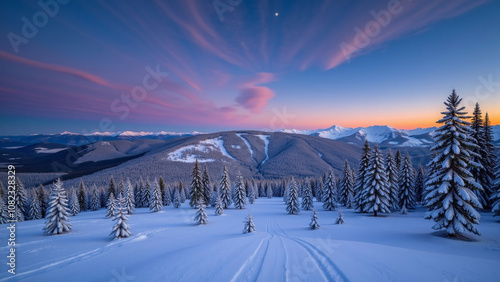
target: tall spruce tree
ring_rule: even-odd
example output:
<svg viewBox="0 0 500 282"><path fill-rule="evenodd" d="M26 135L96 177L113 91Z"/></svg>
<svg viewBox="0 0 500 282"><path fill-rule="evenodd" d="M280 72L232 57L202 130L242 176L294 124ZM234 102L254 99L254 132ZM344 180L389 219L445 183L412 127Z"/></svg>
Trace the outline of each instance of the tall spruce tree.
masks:
<svg viewBox="0 0 500 282"><path fill-rule="evenodd" d="M249 183L248 190L248 199L250 204L254 204L255 201L257 197L257 192L253 184L251 183Z"/></svg>
<svg viewBox="0 0 500 282"><path fill-rule="evenodd" d="M332 170L329 170L328 175L324 183L323 188L323 209L331 211L335 210L337 204L336 201L336 189L335 178L333 174Z"/></svg>
<svg viewBox="0 0 500 282"><path fill-rule="evenodd" d="M34 220L41 219L42 217L41 207L40 200L36 192L35 192L31 200L30 210L29 214L29 218L30 220ZM0 201L3 202L3 199Z"/></svg>
<svg viewBox="0 0 500 282"><path fill-rule="evenodd" d="M402 210L406 210L411 208L415 208L415 196L414 185L415 171L412 164L411 159L407 151L406 153L403 162L401 165L399 177L399 206Z"/></svg>
<svg viewBox="0 0 500 282"><path fill-rule="evenodd" d="M296 182L294 178L292 176L292 178L289 185L289 193L287 198L286 209L289 214L298 214L299 212L299 202L298 187Z"/></svg>
<svg viewBox="0 0 500 282"><path fill-rule="evenodd" d="M489 117L488 113L486 113L485 118L484 124L482 130L483 139L484 143L481 157L483 168L483 174L480 175L479 181L485 191L485 195L489 199L494 190L495 171L496 163L495 147L493 138L493 134ZM486 208L490 206L491 202L486 200L486 206L483 206Z"/></svg>
<svg viewBox="0 0 500 282"><path fill-rule="evenodd" d="M445 103L446 111L441 113L445 116L437 122L443 125L434 134L435 144L430 150L437 153L434 162L438 163L438 169L427 182L428 187L437 187L430 191L426 197L427 205L429 209L425 216L426 219L431 219L435 221L434 229L445 229L449 236L454 236L467 230L475 234L479 234L478 227L480 216L476 209L482 207L474 191L484 189L475 181L470 169L480 167L478 163L473 162L473 158L479 156L473 151L477 146L470 134L468 117L464 111L465 107L460 106L461 100L454 90Z"/></svg>
<svg viewBox="0 0 500 282"><path fill-rule="evenodd" d="M113 192L112 191L109 195L106 207L107 208L107 212L106 217L111 218L115 216L116 214L117 209L116 206L116 199Z"/></svg>
<svg viewBox="0 0 500 282"><path fill-rule="evenodd" d="M415 202L418 203L422 203L422 198L424 193L425 179L425 173L423 168L420 164L417 170L417 173L413 190L415 194Z"/></svg>
<svg viewBox="0 0 500 282"><path fill-rule="evenodd" d="M210 203L211 190L211 183L210 178L208 172L207 166L205 163L202 177L202 185L203 191L204 201L206 204Z"/></svg>
<svg viewBox="0 0 500 282"><path fill-rule="evenodd" d="M370 160L370 152L371 150L368 142L366 139L362 152L355 184L354 189L354 205L357 211L364 212L363 204L364 200L362 195L364 186L365 178L369 164Z"/></svg>
<svg viewBox="0 0 500 282"><path fill-rule="evenodd" d="M70 213L72 216L76 216L76 215L81 212L80 207L77 194L75 190L73 190L71 194L70 203L69 205Z"/></svg>
<svg viewBox="0 0 500 282"><path fill-rule="evenodd" d="M71 231L72 227L70 222L69 215L68 200L61 180L59 178L54 182L50 197L49 207L48 207L45 226L43 230L46 234L55 235L65 233Z"/></svg>
<svg viewBox="0 0 500 282"><path fill-rule="evenodd" d="M237 180L236 191L234 195L233 202L236 209L241 209L245 208L246 204L246 195L245 188L243 180L243 178L240 173L237 177Z"/></svg>
<svg viewBox="0 0 500 282"><path fill-rule="evenodd" d="M125 184L123 178L121 178L117 188L116 191L118 192L116 192L118 196L122 196L123 199L125 195Z"/></svg>
<svg viewBox="0 0 500 282"><path fill-rule="evenodd" d="M126 183L127 188L126 191L126 195L124 207L125 207L127 214L132 214L135 210L135 205L134 188L130 180L130 179L127 178Z"/></svg>
<svg viewBox="0 0 500 282"><path fill-rule="evenodd" d="M45 218L48 206L49 200L49 195L47 191L45 190L44 186L40 184L37 195L38 195L40 202L41 211L42 215L42 218Z"/></svg>
<svg viewBox="0 0 500 282"><path fill-rule="evenodd" d="M179 190L181 189L176 188L174 194L174 198L173 202L174 208L180 208L181 204L180 195Z"/></svg>
<svg viewBox="0 0 500 282"><path fill-rule="evenodd" d="M342 178L340 183L341 199L341 204L347 207L348 208L352 208L354 205L354 180L352 176L352 174L351 169L346 159L345 163Z"/></svg>
<svg viewBox="0 0 500 282"><path fill-rule="evenodd" d="M91 199L90 208L92 211L96 211L100 209L101 208L101 204L99 196L97 187L94 184L94 187Z"/></svg>
<svg viewBox="0 0 500 282"><path fill-rule="evenodd" d="M380 213L390 213L390 207L389 203L390 199L390 194L386 172L383 157L378 145L376 145L372 155L366 168L366 173L364 179L364 184L362 194L362 212L373 212L374 216L376 216Z"/></svg>
<svg viewBox="0 0 500 282"><path fill-rule="evenodd" d="M401 167L401 165L403 161L403 157L400 150L398 149L396 152L395 159L396 166L396 170L398 173Z"/></svg>
<svg viewBox="0 0 500 282"><path fill-rule="evenodd" d="M227 171L226 166L224 166L221 178L219 192L220 190L220 194L223 205L223 208L226 209L230 206L232 202L231 199L231 187L229 175Z"/></svg>
<svg viewBox="0 0 500 282"><path fill-rule="evenodd" d="M17 222L19 222L23 221L27 218L29 217L29 204L23 184L18 177L16 177L15 184L16 191L15 198L15 218Z"/></svg>
<svg viewBox="0 0 500 282"><path fill-rule="evenodd" d="M78 195L78 199L81 211L85 211L88 209L87 204L87 197L88 199L86 188L82 179L81 179L79 184Z"/></svg>
<svg viewBox="0 0 500 282"><path fill-rule="evenodd" d="M482 117L482 112L478 103L476 103L472 116L470 125L471 131L470 135L477 146L471 150L477 155L472 157L473 162L480 164L482 165L475 168L471 168L471 172L476 182L482 186L484 190L475 190L474 192L483 207L487 207L489 201L487 192L489 187L488 186L491 181L488 179L488 175L483 164L483 158L487 156L486 149L486 143L484 139L483 128L484 121Z"/></svg>
<svg viewBox="0 0 500 282"><path fill-rule="evenodd" d="M398 168L395 160L392 155L392 153L389 149L385 162L387 179L390 197L390 206L391 210L395 210L399 208L399 189L398 178L399 168Z"/></svg>
<svg viewBox="0 0 500 282"><path fill-rule="evenodd" d="M160 177L158 182L158 186L160 190L160 192L162 199L161 199L163 204L164 202L165 204L165 195L166 185L162 177Z"/></svg>
<svg viewBox="0 0 500 282"><path fill-rule="evenodd" d="M219 195L216 200L215 213L215 215L222 215L223 211L223 205L222 200Z"/></svg>
<svg viewBox="0 0 500 282"><path fill-rule="evenodd" d="M151 213L152 212L156 212L161 211L163 206L162 199L161 191L159 185L157 185L157 183L156 178L155 181L153 183L151 194L152 195L150 205L149 205Z"/></svg>
<svg viewBox="0 0 500 282"><path fill-rule="evenodd" d="M142 207L149 207L151 201L152 195L151 190L152 192L151 185L148 177L146 180L144 188L142 192Z"/></svg>
<svg viewBox="0 0 500 282"><path fill-rule="evenodd" d="M197 208L200 202L205 200L204 199L204 189L202 180L202 176L200 171L198 161L196 160L191 176L192 177L190 191L190 206L193 207Z"/></svg>
<svg viewBox="0 0 500 282"><path fill-rule="evenodd" d="M115 177L111 176L107 191L106 196L106 202L108 202L111 194L114 196L117 194L116 191L114 180L114 178Z"/></svg>
<svg viewBox="0 0 500 282"><path fill-rule="evenodd" d="M311 210L313 207L312 191L310 185L310 181L307 179L304 184L304 187L302 199L302 209L307 210Z"/></svg>
<svg viewBox="0 0 500 282"><path fill-rule="evenodd" d="M172 195L170 186L167 186L164 191L163 200L163 205L166 206L170 206L172 201L172 199L171 195Z"/></svg>

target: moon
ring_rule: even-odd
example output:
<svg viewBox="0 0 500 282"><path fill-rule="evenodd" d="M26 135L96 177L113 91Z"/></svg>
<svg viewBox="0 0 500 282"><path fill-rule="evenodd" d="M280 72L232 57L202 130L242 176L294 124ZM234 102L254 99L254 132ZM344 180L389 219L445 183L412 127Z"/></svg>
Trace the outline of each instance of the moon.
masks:
<svg viewBox="0 0 500 282"><path fill-rule="evenodd" d="M275 15L276 16L280 15L276 12Z"/></svg>

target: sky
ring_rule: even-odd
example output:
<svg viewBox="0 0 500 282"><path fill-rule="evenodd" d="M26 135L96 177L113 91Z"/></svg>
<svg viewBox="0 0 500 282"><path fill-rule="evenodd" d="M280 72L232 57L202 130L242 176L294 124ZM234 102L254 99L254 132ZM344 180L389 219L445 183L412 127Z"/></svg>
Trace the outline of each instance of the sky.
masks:
<svg viewBox="0 0 500 282"><path fill-rule="evenodd" d="M268 1L228 0L110 1L54 0L28 1L0 1L0 135L71 132L144 131L208 132L243 129L271 130L286 129L319 129L337 125L348 127L387 125L402 129L434 126L444 108L443 103L454 88L463 99L463 104L470 113L476 101L494 124L500 124L500 1L411 1L318 1L282 0Z"/></svg>

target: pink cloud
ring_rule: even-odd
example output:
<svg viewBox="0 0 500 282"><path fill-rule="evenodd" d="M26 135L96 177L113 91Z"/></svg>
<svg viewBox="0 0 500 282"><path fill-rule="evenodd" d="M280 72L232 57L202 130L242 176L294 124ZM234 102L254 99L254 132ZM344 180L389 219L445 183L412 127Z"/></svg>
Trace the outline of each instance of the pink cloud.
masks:
<svg viewBox="0 0 500 282"><path fill-rule="evenodd" d="M250 110L255 113L260 113L265 106L267 105L268 101L274 97L274 92L267 87L257 85L264 84L275 80L275 75L270 73L258 73L256 77L251 79L248 81L241 84L239 88L241 93L236 97L235 101L241 106L246 109Z"/></svg>

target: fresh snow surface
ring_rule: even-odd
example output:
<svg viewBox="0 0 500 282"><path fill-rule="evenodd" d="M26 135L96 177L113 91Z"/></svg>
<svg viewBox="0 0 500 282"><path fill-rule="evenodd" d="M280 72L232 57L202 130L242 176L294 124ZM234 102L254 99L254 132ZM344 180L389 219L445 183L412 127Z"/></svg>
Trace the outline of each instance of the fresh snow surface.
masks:
<svg viewBox="0 0 500 282"><path fill-rule="evenodd" d="M251 158L254 159L254 152L250 144L247 139L241 136L244 134L240 133L235 134L243 141L249 150L251 155Z"/></svg>
<svg viewBox="0 0 500 282"><path fill-rule="evenodd" d="M58 148L50 149L42 147L37 147L35 149L37 153L45 153L50 154L59 152L65 150L67 150L67 148Z"/></svg>
<svg viewBox="0 0 500 282"><path fill-rule="evenodd" d="M481 226L482 236L469 235L475 240L470 242L448 239L433 235L432 221L424 220L422 208L403 216L398 213L378 217L354 212L350 209L343 209L345 225L334 224L338 211L323 211L319 202L314 202L321 230L309 230L309 224L312 211L301 211L299 215L287 215L282 198L258 198L255 203L242 210L226 209L222 216L214 216L214 208L207 208L209 224L196 226L193 220L196 211L185 202L178 210L169 205L160 212L152 213L146 208L139 208L129 218L132 236L125 239L113 240L108 236L115 222L105 218L105 209L96 212L88 211L71 218L73 229L70 233L54 236L43 235L44 219L16 223L16 276L9 275L7 263L0 266L0 281L226 281L497 281L500 274L500 223L489 213L482 213ZM252 213L257 231L242 235L243 222L248 212ZM5 243L0 249L6 255L8 248Z"/></svg>
<svg viewBox="0 0 500 282"><path fill-rule="evenodd" d="M211 153L209 152L213 151L220 152L224 156L229 158L233 160L237 160L229 154L224 146L224 143L221 136L217 138L207 139L199 142L198 144L185 146L174 151L169 153L166 159L172 161L184 162L189 163L194 163L197 159L199 163L200 162L214 162L214 159L210 159L204 158L203 154Z"/></svg>
<svg viewBox="0 0 500 282"><path fill-rule="evenodd" d="M262 140L264 141L265 145L265 153L266 157L262 162L260 165L263 165L269 158L268 149L269 145L269 141L270 135L255 135L258 137Z"/></svg>

